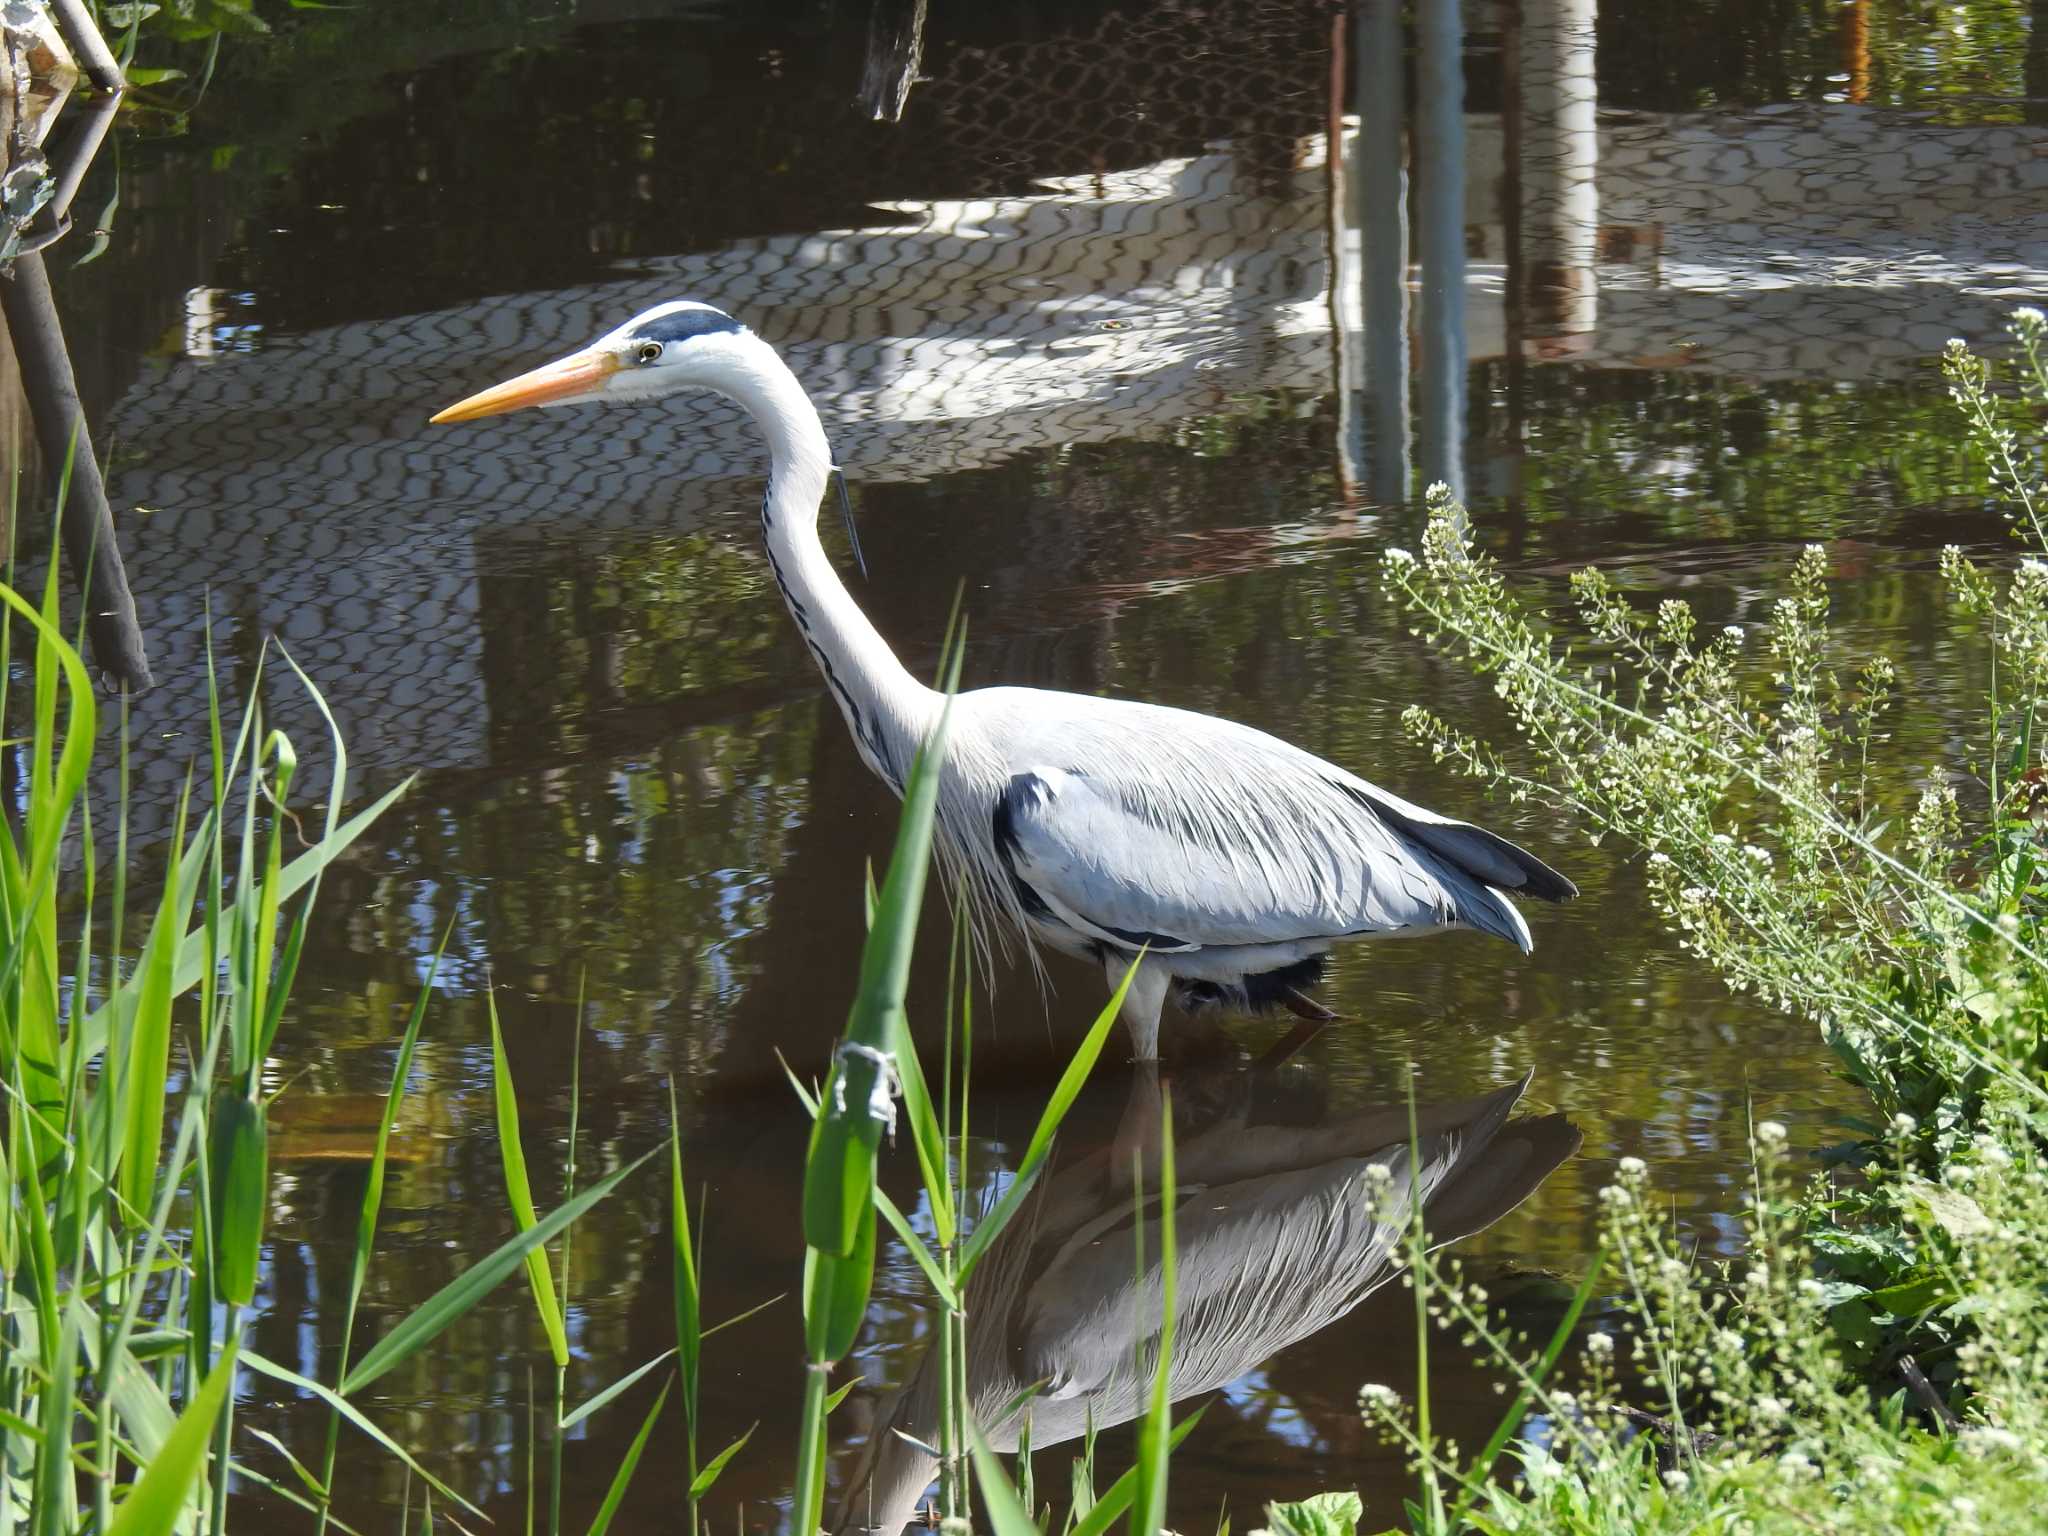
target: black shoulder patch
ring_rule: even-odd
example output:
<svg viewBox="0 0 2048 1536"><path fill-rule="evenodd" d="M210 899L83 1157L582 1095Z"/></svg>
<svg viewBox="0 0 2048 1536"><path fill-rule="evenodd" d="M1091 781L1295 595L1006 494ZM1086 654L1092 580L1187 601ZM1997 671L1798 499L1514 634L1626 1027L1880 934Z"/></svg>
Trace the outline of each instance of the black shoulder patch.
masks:
<svg viewBox="0 0 2048 1536"><path fill-rule="evenodd" d="M741 323L720 311L706 307L674 310L660 315L635 328L633 338L667 343L679 342L706 334L738 332L744 329Z"/></svg>

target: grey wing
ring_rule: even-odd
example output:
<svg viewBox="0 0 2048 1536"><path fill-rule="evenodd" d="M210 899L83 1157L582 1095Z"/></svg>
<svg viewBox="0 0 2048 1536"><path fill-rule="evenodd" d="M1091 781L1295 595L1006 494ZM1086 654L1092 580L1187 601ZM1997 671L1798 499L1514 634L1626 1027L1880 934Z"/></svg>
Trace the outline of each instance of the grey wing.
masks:
<svg viewBox="0 0 2048 1536"><path fill-rule="evenodd" d="M1087 766L1031 768L1011 776L996 811L996 842L1027 908L1110 944L1170 953L1211 946L1267 944L1458 924L1489 931L1529 949L1529 931L1501 888L1557 900L1574 893L1570 883L1515 846L1474 826L1438 818L1270 738L1241 728L1184 742L1147 741L1143 756L1095 752Z"/></svg>

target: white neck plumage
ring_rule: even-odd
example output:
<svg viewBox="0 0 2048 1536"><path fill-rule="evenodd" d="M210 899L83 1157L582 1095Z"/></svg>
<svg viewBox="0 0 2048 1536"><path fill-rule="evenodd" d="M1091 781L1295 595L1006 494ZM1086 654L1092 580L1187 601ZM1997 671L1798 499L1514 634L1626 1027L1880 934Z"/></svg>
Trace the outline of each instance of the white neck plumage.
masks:
<svg viewBox="0 0 2048 1536"><path fill-rule="evenodd" d="M837 576L817 535L817 516L833 467L821 420L797 379L768 344L745 332L734 338L730 362L715 386L753 414L771 449L771 468L761 516L767 553L777 585L849 728L862 759L901 795L916 748L938 715L942 700L904 668Z"/></svg>

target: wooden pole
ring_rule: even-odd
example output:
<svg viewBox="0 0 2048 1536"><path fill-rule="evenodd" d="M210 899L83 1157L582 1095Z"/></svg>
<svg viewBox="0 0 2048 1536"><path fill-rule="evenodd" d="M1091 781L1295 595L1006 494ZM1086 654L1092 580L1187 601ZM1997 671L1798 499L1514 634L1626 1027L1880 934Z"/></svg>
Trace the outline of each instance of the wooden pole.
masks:
<svg viewBox="0 0 2048 1536"><path fill-rule="evenodd" d="M53 475L70 459L72 476L60 519L61 540L75 581L84 593L88 636L94 660L114 688L138 693L151 685L144 642L115 532L111 509L88 430L42 256L32 253L18 257L9 276L0 280L0 301L42 453Z"/></svg>

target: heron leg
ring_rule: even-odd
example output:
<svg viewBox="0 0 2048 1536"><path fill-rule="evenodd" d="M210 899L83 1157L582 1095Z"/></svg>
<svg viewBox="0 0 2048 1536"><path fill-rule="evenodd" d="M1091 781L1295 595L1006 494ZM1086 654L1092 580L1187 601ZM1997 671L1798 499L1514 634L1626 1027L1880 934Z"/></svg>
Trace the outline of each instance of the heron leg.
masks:
<svg viewBox="0 0 2048 1536"><path fill-rule="evenodd" d="M1159 1056L1160 1023L1171 977L1163 966L1140 959L1122 1005L1121 1014L1131 1035L1135 1061L1156 1062ZM1104 967L1112 988L1120 984L1129 960L1121 955L1105 956Z"/></svg>

